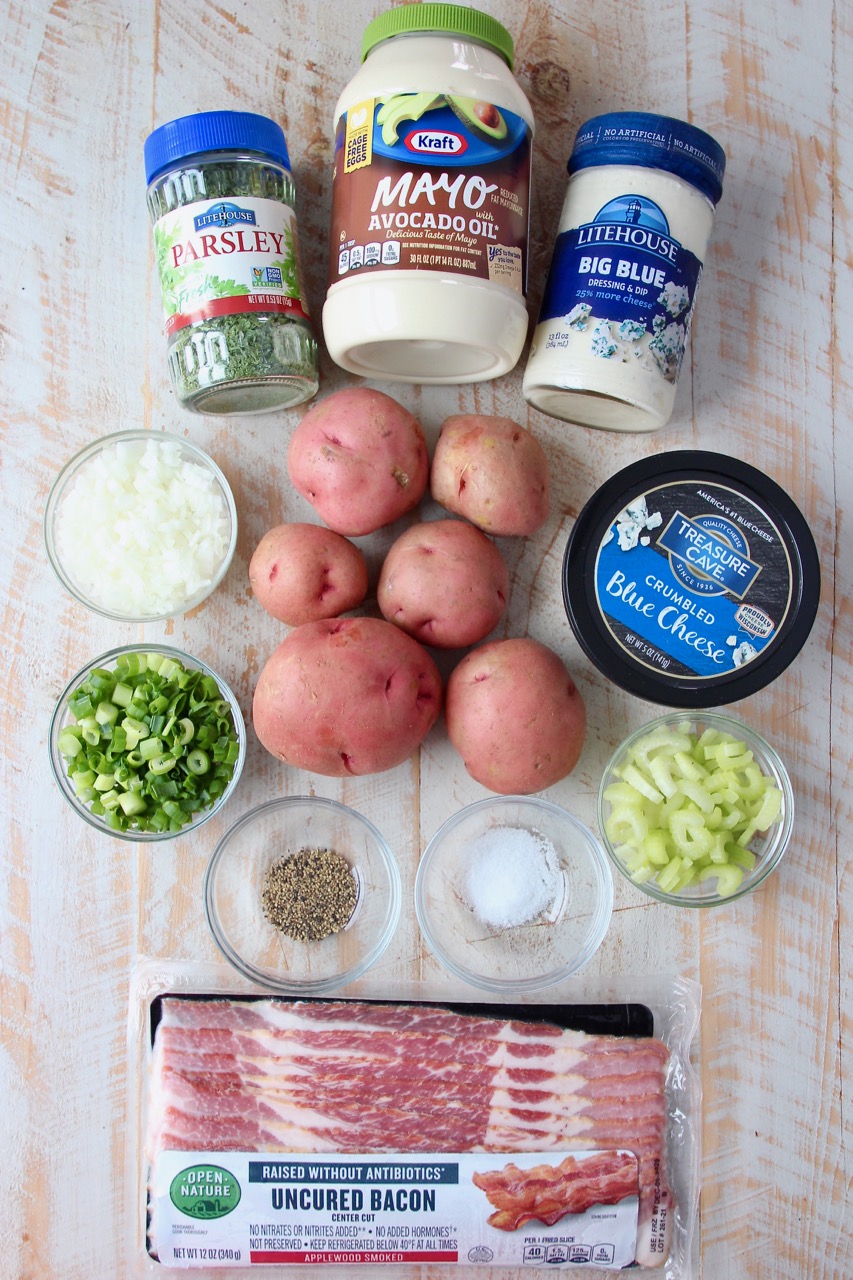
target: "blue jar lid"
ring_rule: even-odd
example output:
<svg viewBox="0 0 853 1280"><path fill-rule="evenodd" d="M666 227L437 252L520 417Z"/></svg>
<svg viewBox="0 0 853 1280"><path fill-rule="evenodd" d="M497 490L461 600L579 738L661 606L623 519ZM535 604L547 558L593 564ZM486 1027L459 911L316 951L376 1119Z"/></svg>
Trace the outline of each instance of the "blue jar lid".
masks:
<svg viewBox="0 0 853 1280"><path fill-rule="evenodd" d="M148 136L144 144L144 158L148 184L157 175L190 156L207 152L232 150L257 152L281 164L289 170L290 164L284 132L275 121L254 113L231 111L212 111L181 117L159 127Z"/></svg>
<svg viewBox="0 0 853 1280"><path fill-rule="evenodd" d="M683 179L698 189L716 206L721 196L726 157L722 147L705 131L677 119L649 113L631 112L615 112L598 116L588 121L579 129L567 166L569 174L585 168L609 164L620 164L663 169Z"/></svg>

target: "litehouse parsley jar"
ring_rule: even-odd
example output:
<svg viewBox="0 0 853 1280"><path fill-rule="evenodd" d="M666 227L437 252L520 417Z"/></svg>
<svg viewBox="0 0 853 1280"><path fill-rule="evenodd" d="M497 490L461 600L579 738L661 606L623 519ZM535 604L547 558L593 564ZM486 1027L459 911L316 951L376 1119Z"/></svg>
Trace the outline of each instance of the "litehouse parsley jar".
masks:
<svg viewBox="0 0 853 1280"><path fill-rule="evenodd" d="M802 513L778 484L747 463L708 451L674 451L643 459L612 476L585 504L571 532L563 562L563 597L572 630L590 660L611 681L642 699L672 707L701 708L727 704L757 692L776 679L801 651L814 621L820 594L820 566L814 540Z"/></svg>
<svg viewBox="0 0 853 1280"><path fill-rule="evenodd" d="M146 139L144 151L155 250L164 307L170 374L177 396L186 408L206 414L258 414L298 404L314 395L318 386L317 349L300 283L294 186L284 132L276 122L252 113L219 111L178 118L158 128Z"/></svg>
<svg viewBox="0 0 853 1280"><path fill-rule="evenodd" d="M362 66L337 102L331 230L330 281L322 316L325 340L332 358L349 372L396 381L455 383L491 379L514 368L527 335L526 285L528 212L533 117L529 103L512 74L513 40L501 23L475 9L453 4L419 3L390 10L373 20L363 35Z"/></svg>
<svg viewBox="0 0 853 1280"><path fill-rule="evenodd" d="M721 195L726 156L716 141L700 129L678 120L652 114L621 112L595 117L580 128L568 163L569 181L550 270L523 382L526 401L551 416L588 426L627 431L651 431L664 425L672 413L679 374L716 207Z"/></svg>

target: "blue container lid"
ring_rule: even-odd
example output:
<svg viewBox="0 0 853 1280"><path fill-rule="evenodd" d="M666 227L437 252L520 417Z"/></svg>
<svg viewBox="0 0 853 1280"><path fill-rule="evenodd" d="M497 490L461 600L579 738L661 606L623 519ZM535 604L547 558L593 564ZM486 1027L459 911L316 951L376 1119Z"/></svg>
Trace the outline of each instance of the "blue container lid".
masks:
<svg viewBox="0 0 853 1280"><path fill-rule="evenodd" d="M579 129L567 166L569 174L585 168L610 164L620 164L663 169L683 179L698 189L716 206L721 196L726 157L722 147L705 131L677 119L649 113L631 112L615 112L598 116L588 121Z"/></svg>
<svg viewBox="0 0 853 1280"><path fill-rule="evenodd" d="M815 620L821 595L821 568L815 541L804 515L777 482L745 461L709 451L678 450L647 456L609 477L585 503L572 529L563 555L562 597L573 633L592 664L613 683L639 698L674 708L702 708L725 705L752 695L769 685L791 664L804 645ZM726 528L756 532L749 540L742 531L744 556L759 570L744 596L742 582L726 585L691 567L668 547L668 530L680 522L711 530L730 546L738 545ZM640 593L639 609L607 593L602 558L611 544L616 556L641 557L629 560L624 574L628 592ZM644 540L622 546L614 536L618 520L635 503L657 515L660 523L642 528ZM684 661L698 633L691 626L721 640L728 656L718 665ZM677 601L687 622L688 645L681 644L678 627L662 627L658 610ZM733 642L763 636L758 652L737 662Z"/></svg>
<svg viewBox="0 0 853 1280"><path fill-rule="evenodd" d="M275 121L254 113L231 111L212 111L181 117L159 127L148 136L144 144L144 158L148 184L157 175L188 157L206 152L236 150L257 152L279 163L289 170L290 164L284 132Z"/></svg>

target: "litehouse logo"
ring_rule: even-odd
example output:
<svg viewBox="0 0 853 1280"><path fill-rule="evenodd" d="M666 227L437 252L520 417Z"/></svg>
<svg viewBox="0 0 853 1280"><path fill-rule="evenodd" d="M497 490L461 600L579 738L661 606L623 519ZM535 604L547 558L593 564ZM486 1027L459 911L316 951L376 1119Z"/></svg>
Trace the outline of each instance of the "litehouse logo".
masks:
<svg viewBox="0 0 853 1280"><path fill-rule="evenodd" d="M195 1165L182 1170L170 1183L169 1196L174 1206L183 1214L196 1220L212 1220L226 1216L237 1206L241 1197L240 1184L230 1171L214 1165Z"/></svg>
<svg viewBox="0 0 853 1280"><path fill-rule="evenodd" d="M604 244L626 245L643 249L674 262L680 244L671 238L667 218L658 205L646 197L629 194L613 199L600 209L591 223L581 226L577 233L577 247Z"/></svg>
<svg viewBox="0 0 853 1280"><path fill-rule="evenodd" d="M204 213L193 217L194 230L198 232L212 227L225 228L235 225L256 225L256 217L254 211L243 208L231 202L222 202L213 206Z"/></svg>
<svg viewBox="0 0 853 1280"><path fill-rule="evenodd" d="M462 135L452 131L419 129L408 134L404 141L406 148L412 152L422 154L462 155L468 148L468 142Z"/></svg>
<svg viewBox="0 0 853 1280"><path fill-rule="evenodd" d="M706 595L728 593L741 599L748 593L761 570L761 566L750 559L748 545L742 533L729 521L717 515L692 519L677 510L657 540L657 545L667 551L674 574L695 592Z"/></svg>

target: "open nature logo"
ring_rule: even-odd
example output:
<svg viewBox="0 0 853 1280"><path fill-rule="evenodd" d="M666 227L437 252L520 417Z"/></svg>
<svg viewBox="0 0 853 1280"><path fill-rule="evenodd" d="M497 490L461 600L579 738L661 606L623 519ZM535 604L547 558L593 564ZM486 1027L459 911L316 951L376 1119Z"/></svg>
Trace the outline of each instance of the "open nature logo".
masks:
<svg viewBox="0 0 853 1280"><path fill-rule="evenodd" d="M197 1220L211 1220L224 1217L236 1207L241 1197L240 1185L235 1176L229 1171L215 1165L195 1165L182 1170L171 1182L169 1193L172 1203L182 1213Z"/></svg>

